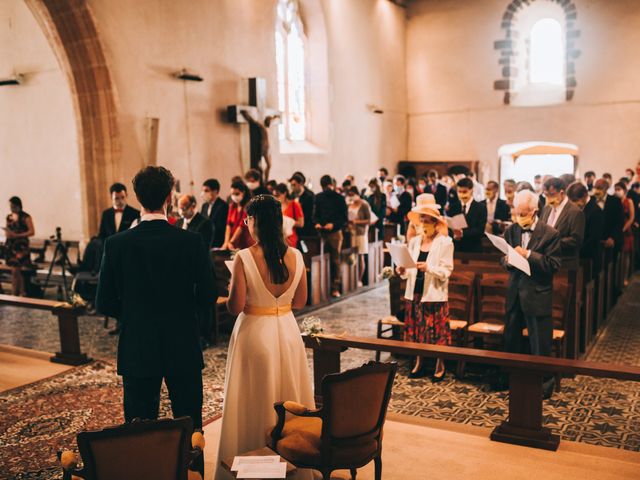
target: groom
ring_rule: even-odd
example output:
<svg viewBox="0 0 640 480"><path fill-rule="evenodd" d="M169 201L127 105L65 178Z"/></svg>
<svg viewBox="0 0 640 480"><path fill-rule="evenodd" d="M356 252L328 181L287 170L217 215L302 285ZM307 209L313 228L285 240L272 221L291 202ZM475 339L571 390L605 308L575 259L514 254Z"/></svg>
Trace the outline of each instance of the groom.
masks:
<svg viewBox="0 0 640 480"><path fill-rule="evenodd" d="M155 420L158 416L161 383L164 379L168 390L174 417L190 416L196 429L202 429L202 407L203 397L202 378L203 358L200 346L196 313L199 308L215 305L217 294L209 257L200 235L172 226L167 222L166 211L171 201L174 179L170 171L162 167L149 166L139 171L133 180L134 191L142 207L140 223L134 228L108 238L105 243L96 300L97 309L103 314L121 319L122 325L118 348L117 372L123 377L125 421L129 422L135 418Z"/></svg>

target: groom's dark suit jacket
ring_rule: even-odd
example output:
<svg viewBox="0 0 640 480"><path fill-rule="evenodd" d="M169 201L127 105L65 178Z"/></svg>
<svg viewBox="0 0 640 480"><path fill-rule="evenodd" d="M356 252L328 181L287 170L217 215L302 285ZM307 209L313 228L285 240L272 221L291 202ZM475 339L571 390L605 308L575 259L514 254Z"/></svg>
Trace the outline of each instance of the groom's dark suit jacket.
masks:
<svg viewBox="0 0 640 480"><path fill-rule="evenodd" d="M108 238L105 244L95 305L101 313L118 318L122 323L118 349L118 374L139 377L165 376L187 374L204 367L200 344L196 312L199 307L209 307L215 304L217 295L210 259L200 235L176 228L163 220L142 221L134 228Z"/></svg>

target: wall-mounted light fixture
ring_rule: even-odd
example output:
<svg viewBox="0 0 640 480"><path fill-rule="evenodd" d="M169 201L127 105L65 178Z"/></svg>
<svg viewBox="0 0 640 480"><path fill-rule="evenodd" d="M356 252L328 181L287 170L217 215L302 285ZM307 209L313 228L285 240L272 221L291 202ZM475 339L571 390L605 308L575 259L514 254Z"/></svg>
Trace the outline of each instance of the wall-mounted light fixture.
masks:
<svg viewBox="0 0 640 480"><path fill-rule="evenodd" d="M190 73L187 69L183 69L179 71L174 73L173 76L178 79L188 81L199 81L197 82L203 81L203 77L195 73L191 72Z"/></svg>
<svg viewBox="0 0 640 480"><path fill-rule="evenodd" d="M0 86L20 85L24 79L24 76L20 74L14 74L13 76L6 78L0 79Z"/></svg>

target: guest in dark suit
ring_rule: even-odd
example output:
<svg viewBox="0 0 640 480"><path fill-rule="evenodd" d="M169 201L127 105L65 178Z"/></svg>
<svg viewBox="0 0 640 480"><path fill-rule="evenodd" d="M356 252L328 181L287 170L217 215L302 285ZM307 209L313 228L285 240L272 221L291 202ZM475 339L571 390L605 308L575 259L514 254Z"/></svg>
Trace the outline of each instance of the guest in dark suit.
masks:
<svg viewBox="0 0 640 480"><path fill-rule="evenodd" d="M438 177L438 172L435 170L430 170L427 175L428 183L423 193L430 193L434 195L436 204L441 205L441 213L444 214L444 208L447 203L447 190L446 186L440 183Z"/></svg>
<svg viewBox="0 0 640 480"><path fill-rule="evenodd" d="M201 196L203 200L203 204L200 211L201 215L210 221L212 228L212 235L211 248L219 248L223 245L225 236L226 224L229 206L227 202L220 198L219 194L220 190L220 185L217 179L208 179L203 184L201 192Z"/></svg>
<svg viewBox="0 0 640 480"><path fill-rule="evenodd" d="M603 239L605 248L612 248L616 255L621 251L623 240L624 213L622 204L619 198L608 194L609 184L605 179L598 179L593 186L593 194L598 206L603 210L604 216L604 223L602 241Z"/></svg>
<svg viewBox="0 0 640 480"><path fill-rule="evenodd" d="M99 237L103 240L117 233L125 231L131 227L132 223L140 217L140 212L127 204L127 191L126 186L121 183L114 183L110 188L110 193L112 201L112 207L103 211L100 224Z"/></svg>
<svg viewBox="0 0 640 480"><path fill-rule="evenodd" d="M456 187L458 198L460 202L459 206L449 209L448 214L451 217L462 213L466 219L467 227L463 229L456 229L451 232L454 240L455 250L462 252L482 252L481 239L484 235L487 219L487 210L485 204L478 202L473 199L473 182L470 178L466 177L458 180Z"/></svg>
<svg viewBox="0 0 640 480"><path fill-rule="evenodd" d="M486 201L480 202L485 205L487 212L487 231L496 234L501 234L504 230L505 227L504 222L511 222L511 215L510 208L505 200L499 198L499 184L495 181L492 180L487 183L485 190Z"/></svg>
<svg viewBox="0 0 640 480"><path fill-rule="evenodd" d="M306 219L313 219L314 215L314 209L315 197L314 193L305 186L306 182L305 176L300 172L295 172L289 180L291 195L301 204L303 215ZM317 236L313 222L307 220L302 228L295 227L299 238L306 236Z"/></svg>
<svg viewBox="0 0 640 480"><path fill-rule="evenodd" d="M106 240L96 300L97 310L104 314L119 317L123 324L118 346L117 373L123 376L125 421L131 421L135 418L154 419L158 417L161 384L163 380L167 386L174 417L189 415L193 420L195 428L202 429L202 379L203 357L198 338L197 309L215 304L217 294L210 260L200 235L171 226L166 219L167 206L170 202L174 181L172 174L163 167L146 167L135 176L133 183L136 195L143 208L141 223L136 227Z"/></svg>
<svg viewBox="0 0 640 480"><path fill-rule="evenodd" d="M400 226L400 230L403 235L406 231L406 217L412 207L412 202L413 202L411 194L406 191L406 180L404 176L400 175L396 175L394 178L394 189L395 195L398 201L398 205L392 205L388 201L387 206L391 213L388 217L390 221Z"/></svg>
<svg viewBox="0 0 640 480"><path fill-rule="evenodd" d="M195 196L191 195L182 195L178 201L178 207L181 218L176 222L176 227L197 233L202 237L204 244L208 251L210 247L212 239L212 231L211 222L201 214L196 211L197 203Z"/></svg>
<svg viewBox="0 0 640 480"><path fill-rule="evenodd" d="M570 202L565 191L565 182L559 178L554 177L545 181L543 187L546 200L546 204L540 217L543 222L556 229L560 237L561 253L564 258L574 258L578 256L583 242L585 226L585 220L584 215L580 208Z"/></svg>
<svg viewBox="0 0 640 480"><path fill-rule="evenodd" d="M589 193L590 192L591 192L594 186L595 180L596 182L596 177L595 172L591 171L587 171L584 175L584 183Z"/></svg>
<svg viewBox="0 0 640 480"><path fill-rule="evenodd" d="M589 193L585 185L576 182L568 187L567 192L567 196L572 203L582 210L585 220L585 224L584 235L580 252L580 258L592 260L592 278L598 275L601 269L601 244L603 232L604 220L604 212L598 207L596 199L589 196Z"/></svg>
<svg viewBox="0 0 640 480"><path fill-rule="evenodd" d="M524 190L517 193L514 202L514 210L517 223L512 224L505 232L504 238L518 253L527 259L531 270L531 276L503 262L510 272L506 303L506 314L504 334L506 352L521 353L523 327L527 327L531 355L551 356L553 327L552 318L553 275L561 267L561 252L560 237L554 228L537 218L538 196L533 192ZM553 378L544 384L545 398L549 398L553 390Z"/></svg>

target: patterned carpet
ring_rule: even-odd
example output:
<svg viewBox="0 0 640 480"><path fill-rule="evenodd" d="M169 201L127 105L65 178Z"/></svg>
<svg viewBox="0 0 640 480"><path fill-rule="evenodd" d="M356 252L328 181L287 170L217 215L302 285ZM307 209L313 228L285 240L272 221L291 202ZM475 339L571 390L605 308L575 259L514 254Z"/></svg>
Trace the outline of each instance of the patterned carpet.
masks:
<svg viewBox="0 0 640 480"><path fill-rule="evenodd" d="M640 452L640 383L578 376L573 379L563 379L561 391L544 404L545 423L564 439ZM462 382L448 373L446 380L434 385L427 379L407 379L409 364L407 359L394 359L401 363L390 406L393 411L404 414L492 428L506 417L508 397L506 393L489 392L480 375L469 374ZM611 314L608 325L589 356L591 360L640 365L640 319L637 313L640 306L640 277L636 277L624 294ZM43 398L32 409L33 414L14 413L4 395L0 393L0 449L10 437L14 451L24 453L23 447L28 446L34 431L46 438L54 428L77 432L77 425L71 421L77 417L84 418L86 408L83 402L59 401L60 405L83 405L83 409L60 411L58 417L42 410ZM312 313L323 321L327 333L348 332L355 335L375 337L375 321L389 312L387 287L383 286L348 298ZM0 332L0 342L47 351L56 351L58 334L55 319L46 313L2 307L3 328ZM84 317L81 322L81 336L83 348L90 356L108 360L93 365L104 365L104 372L108 372L115 357L117 338L107 335L99 317ZM221 344L206 351L205 385L208 390L209 418L219 412L221 399L228 336L224 335ZM342 355L342 369L353 368L373 358L373 352L349 350ZM104 383L106 391L98 395L111 396L113 408L119 412L120 393L117 378L112 372L107 374L111 379ZM23 474L8 478L58 478L58 468L48 471ZM0 478L7 478L4 459L9 457L0 451ZM24 461L9 460L12 465L20 465L21 471L28 470ZM47 422L28 420L41 414ZM52 442L47 452L52 453L57 448ZM87 377L95 378L102 375L95 372ZM5 420L8 414L13 420ZM168 412L166 402L163 409Z"/></svg>

